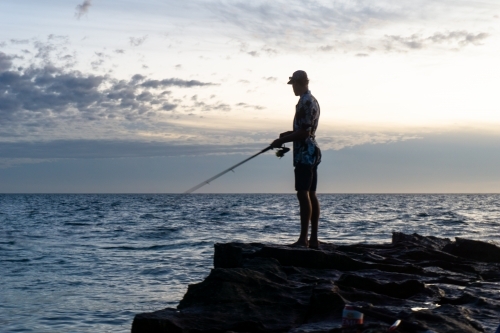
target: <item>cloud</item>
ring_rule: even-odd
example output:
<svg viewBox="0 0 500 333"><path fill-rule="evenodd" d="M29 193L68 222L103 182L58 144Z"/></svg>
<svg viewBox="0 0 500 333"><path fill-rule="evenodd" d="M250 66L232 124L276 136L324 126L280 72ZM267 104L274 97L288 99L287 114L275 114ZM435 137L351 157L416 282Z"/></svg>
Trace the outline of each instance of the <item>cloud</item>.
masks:
<svg viewBox="0 0 500 333"><path fill-rule="evenodd" d="M252 105L245 103L241 102L241 103L236 104L236 106L246 108L250 108L254 109L261 110L265 109L266 107L261 106L257 105Z"/></svg>
<svg viewBox="0 0 500 333"><path fill-rule="evenodd" d="M310 53L312 48L322 52L348 52L369 54L373 49L398 52L436 47L446 48L452 50L468 45L478 45L489 36L486 32L489 27L478 22L484 21L484 12L495 6L487 2L472 6L466 1L453 2L446 0L429 0L396 2L387 0L375 1L360 0L331 2L322 0L311 0L306 4L299 0L252 1L230 0L220 0L215 2L204 2L205 7L218 17L227 29L228 24L239 28L238 34L234 33L233 37L240 45L240 51L253 56L259 56L259 49L268 55L280 52ZM408 36L398 35L402 25L410 32ZM444 25L452 32L432 33L440 30ZM469 32L470 28L480 32Z"/></svg>
<svg viewBox="0 0 500 333"><path fill-rule="evenodd" d="M231 111L231 107L227 104L220 101L211 104L201 101L196 100L198 99L192 99L194 103L190 106L186 105L182 107L188 112L191 112L197 110L204 112L211 111L218 111L227 112Z"/></svg>
<svg viewBox="0 0 500 333"><path fill-rule="evenodd" d="M74 58L75 53L68 59L68 53L67 46L70 44L68 36L56 35L50 34L45 41L39 40L33 40L34 58L39 59L42 63L47 64L61 63L61 60L64 64L63 68L64 67L69 67L73 65L75 61Z"/></svg>
<svg viewBox="0 0 500 333"><path fill-rule="evenodd" d="M83 15L87 14L89 9L91 5L91 0L84 0L83 3L76 6L76 11L75 15L79 20Z"/></svg>
<svg viewBox="0 0 500 333"><path fill-rule="evenodd" d="M370 144L385 144L418 139L422 139L422 134L404 134L380 132L338 132L333 136L329 136L328 134L318 137L318 142L322 150L339 150L356 146Z"/></svg>
<svg viewBox="0 0 500 333"><path fill-rule="evenodd" d="M429 36L425 37L419 34L414 34L409 36L391 35L386 35L384 42L386 51L392 51L404 49L408 50L418 50L441 44L451 44L453 47L458 48L472 44L473 45L480 45L480 42L489 37L489 34L483 32L477 33L471 33L463 30L461 31L453 31L444 33L440 32L437 32Z"/></svg>
<svg viewBox="0 0 500 333"><path fill-rule="evenodd" d="M277 80L277 78L275 77L263 77L264 80L272 82L276 82Z"/></svg>
<svg viewBox="0 0 500 333"><path fill-rule="evenodd" d="M319 50L325 52L329 52L333 50L335 50L334 46L330 45L323 45L318 48Z"/></svg>
<svg viewBox="0 0 500 333"><path fill-rule="evenodd" d="M223 21L235 25L261 39L285 44L292 40L305 38L309 41L315 40L320 41L334 34L348 31L353 32L365 28L369 24L396 18L403 16L398 11L398 6L383 2L374 3L360 0L329 3L324 1L314 0L309 1L305 4L298 0L284 0L268 1L259 0L251 2L241 1L220 1L216 4L207 4L207 8L218 16Z"/></svg>
<svg viewBox="0 0 500 333"><path fill-rule="evenodd" d="M50 159L42 159L22 158L8 158L0 157L0 169L5 169L14 167L18 165L34 164L46 162L51 162L54 160Z"/></svg>
<svg viewBox="0 0 500 333"><path fill-rule="evenodd" d="M236 146L220 145L183 145L157 141L110 140L51 140L53 141L31 142L33 141L17 142L0 142L0 154L7 164L9 159L25 161L41 159L45 160L50 159L81 158L115 158L138 157L181 156L199 155L245 153L252 152L259 148L262 144L240 144Z"/></svg>
<svg viewBox="0 0 500 333"><path fill-rule="evenodd" d="M30 40L26 39L10 39L10 42L13 44L20 45L29 44Z"/></svg>
<svg viewBox="0 0 500 333"><path fill-rule="evenodd" d="M489 34L484 32L475 34L465 31L453 31L446 33L437 33L427 38L435 43L452 42L457 42L459 45L464 46L470 44L479 45L481 41L482 41L490 36Z"/></svg>
<svg viewBox="0 0 500 333"><path fill-rule="evenodd" d="M12 57L6 55L5 53L1 52L0 53L0 72L5 71L11 68L12 66L12 60L11 62Z"/></svg>
<svg viewBox="0 0 500 333"><path fill-rule="evenodd" d="M166 111L170 111L174 110L177 106L176 104L164 103L162 106L162 110Z"/></svg>
<svg viewBox="0 0 500 333"><path fill-rule="evenodd" d="M129 39L130 45L136 47L141 45L145 42L148 37L148 35L145 35L141 37L129 37Z"/></svg>
<svg viewBox="0 0 500 333"><path fill-rule="evenodd" d="M268 54L269 55L274 55L278 54L278 50L277 50L273 48L268 47L264 47L263 46L262 51Z"/></svg>
<svg viewBox="0 0 500 333"><path fill-rule="evenodd" d="M33 63L21 70L15 67L12 61L13 57L0 52L0 120L0 136L12 137L20 133L31 133L44 132L39 129L50 129L51 134L59 128L64 131L70 128L83 128L88 124L97 121L101 129L121 122L122 126L131 121L153 122L153 118L163 111L171 111L177 108L179 103L171 101L170 92L163 89L167 87L186 88L212 86L217 84L193 80L185 80L178 78L153 79L141 74L136 74L128 80L120 80L107 75L86 74L76 70L56 66L50 63L43 63L39 65ZM200 105L198 110L203 111L213 110L228 111L229 106L222 103L214 105Z"/></svg>
<svg viewBox="0 0 500 333"><path fill-rule="evenodd" d="M259 57L260 55L261 54L257 51L256 50L248 51L249 46L248 43L244 42L239 42L240 53L241 52L247 54L253 57ZM266 51L264 51L267 53L270 53ZM272 49L268 49L266 50L270 50ZM263 50L265 49L264 47Z"/></svg>
<svg viewBox="0 0 500 333"><path fill-rule="evenodd" d="M98 58L90 63L92 67L94 70L98 70L105 62L106 60L111 58L110 56L102 52L94 52L94 55Z"/></svg>
<svg viewBox="0 0 500 333"><path fill-rule="evenodd" d="M175 78L171 78L173 79L153 80L145 80L141 85L142 87L151 88L156 88L173 86L182 87L208 86L213 85L218 85L214 83L201 82L197 80L190 80L188 81Z"/></svg>

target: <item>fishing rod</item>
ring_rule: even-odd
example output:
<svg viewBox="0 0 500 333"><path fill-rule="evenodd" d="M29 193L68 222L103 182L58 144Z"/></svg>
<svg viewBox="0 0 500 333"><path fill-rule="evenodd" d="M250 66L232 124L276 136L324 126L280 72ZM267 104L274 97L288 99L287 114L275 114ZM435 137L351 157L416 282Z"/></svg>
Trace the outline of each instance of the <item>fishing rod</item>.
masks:
<svg viewBox="0 0 500 333"><path fill-rule="evenodd" d="M273 149L270 145L269 147L268 147L253 155L246 159L231 167L212 177L184 192L186 194L192 193L193 192L198 189L223 175L230 171L234 171L235 168L243 164L261 154ZM277 149L276 156L280 158L284 156L284 154L290 150L291 149L283 146L278 148Z"/></svg>

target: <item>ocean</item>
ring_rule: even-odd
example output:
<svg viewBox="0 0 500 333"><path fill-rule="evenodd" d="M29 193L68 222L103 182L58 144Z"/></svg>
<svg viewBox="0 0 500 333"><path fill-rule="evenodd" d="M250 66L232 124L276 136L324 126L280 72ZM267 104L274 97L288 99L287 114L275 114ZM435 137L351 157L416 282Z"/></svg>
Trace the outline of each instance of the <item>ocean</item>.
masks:
<svg viewBox="0 0 500 333"><path fill-rule="evenodd" d="M213 266L213 244L221 242L254 242L287 244L295 241L299 234L298 204L294 194L146 194L46 194L3 194L0 198L0 332L129 332L135 314L176 306L190 284L202 281ZM320 194L321 213L320 224L320 240L340 244L359 243L390 243L392 231L453 238L462 237L485 241L497 241L500 234L500 195L394 194Z"/></svg>

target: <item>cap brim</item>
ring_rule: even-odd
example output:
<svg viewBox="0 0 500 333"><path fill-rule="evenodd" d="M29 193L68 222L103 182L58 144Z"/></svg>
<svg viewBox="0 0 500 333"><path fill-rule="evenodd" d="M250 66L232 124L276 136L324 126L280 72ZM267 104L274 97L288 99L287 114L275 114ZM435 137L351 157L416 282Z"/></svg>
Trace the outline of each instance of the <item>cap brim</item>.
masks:
<svg viewBox="0 0 500 333"><path fill-rule="evenodd" d="M286 84L293 84L293 80L294 81L292 77L289 77L289 82Z"/></svg>

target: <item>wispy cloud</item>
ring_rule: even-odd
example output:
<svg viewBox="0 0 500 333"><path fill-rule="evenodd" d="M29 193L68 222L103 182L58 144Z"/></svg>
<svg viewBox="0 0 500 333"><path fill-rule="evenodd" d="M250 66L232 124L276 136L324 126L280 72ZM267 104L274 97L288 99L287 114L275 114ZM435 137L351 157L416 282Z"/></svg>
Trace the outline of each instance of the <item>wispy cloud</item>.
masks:
<svg viewBox="0 0 500 333"><path fill-rule="evenodd" d="M379 26L384 23L409 17L403 5L385 1L371 2L362 0L335 2L329 2L317 0L312 0L305 3L298 0L284 0L268 1L258 0L253 2L241 1L220 1L216 3L206 4L207 8L220 17L222 21L239 27L250 34L273 44L286 44L293 40L312 41L321 41L340 34L356 33L371 26ZM410 7L419 8L415 5Z"/></svg>
<svg viewBox="0 0 500 333"><path fill-rule="evenodd" d="M87 14L89 9L92 4L91 5L91 0L84 0L82 4L77 5L76 8L75 16L79 19L84 15Z"/></svg>
<svg viewBox="0 0 500 333"><path fill-rule="evenodd" d="M443 44L450 45L454 48L460 48L471 44L474 45L478 45L487 38L489 37L489 34L484 32L474 33L462 30L463 31L456 31L441 33L443 32L437 32L429 36L425 37L419 34L414 34L409 36L391 35L385 36L384 44L385 50L390 51L405 49L416 50L427 48L439 44Z"/></svg>
<svg viewBox="0 0 500 333"><path fill-rule="evenodd" d="M339 40L334 43L321 45L317 47L318 51L329 53L339 53L352 52L357 57L365 57L374 53L413 52L425 50L441 50L456 51L470 45L479 46L491 35L485 32L472 32L465 30L457 30L455 31L439 31L427 34L417 33L409 35L385 35L377 39L353 40Z"/></svg>
<svg viewBox="0 0 500 333"><path fill-rule="evenodd" d="M129 39L130 45L136 47L141 45L145 42L148 37L148 35L145 35L141 37L130 37Z"/></svg>
<svg viewBox="0 0 500 333"><path fill-rule="evenodd" d="M28 44L30 43L30 40L26 39L10 39L10 42L13 44L19 45Z"/></svg>
<svg viewBox="0 0 500 333"><path fill-rule="evenodd" d="M319 50L325 52L329 52L335 50L335 47L332 45L323 45L318 47Z"/></svg>
<svg viewBox="0 0 500 333"><path fill-rule="evenodd" d="M110 59L111 57L103 52L94 52L95 59L92 62L91 60L91 65L94 70L98 70L105 62L105 61Z"/></svg>
<svg viewBox="0 0 500 333"><path fill-rule="evenodd" d="M214 83L201 82L197 80L184 80L175 78L159 80L147 80L143 76L144 81L141 84L142 87L151 88L157 88L174 86L183 87L207 86L212 85L217 85Z"/></svg>
<svg viewBox="0 0 500 333"><path fill-rule="evenodd" d="M261 50L269 55L277 55L279 53L277 49L264 46Z"/></svg>
<svg viewBox="0 0 500 333"><path fill-rule="evenodd" d="M182 108L188 112L199 111L207 112L208 111L219 111L226 112L231 111L231 106L221 101L217 101L213 103L210 103L203 101L198 100L197 94L191 97L192 104L190 105L183 105Z"/></svg>
<svg viewBox="0 0 500 333"><path fill-rule="evenodd" d="M470 3L464 1L452 2L447 0L406 2L383 1L371 2L363 0L329 2L318 0L311 0L306 4L298 0L254 1L250 2L221 0L216 3L205 4L208 9L220 18L221 22L235 26L246 33L247 37L240 47L240 51L253 56L260 56L261 52L270 55L285 50L289 52L310 52L312 48L324 52L348 52L368 54L376 50L392 51L425 49L438 46L452 50L468 45L478 45L488 37L487 26L477 24L484 12L494 6L486 2L477 5L472 12ZM405 25L410 32L408 36L389 32L400 31L401 24ZM449 24L451 17L461 17L460 21L454 20L455 24ZM450 32L439 32L441 26L446 27ZM428 29L439 31L434 33Z"/></svg>
<svg viewBox="0 0 500 333"><path fill-rule="evenodd" d="M75 53L70 54L67 48L70 43L68 36L50 34L46 40L41 40L35 39L32 44L34 49L34 58L46 65L52 65L56 64L62 67L70 67L75 64Z"/></svg>
<svg viewBox="0 0 500 333"><path fill-rule="evenodd" d="M241 103L236 104L237 107L248 108L252 109L261 110L265 109L267 108L263 106L248 104L243 102L239 102Z"/></svg>
<svg viewBox="0 0 500 333"><path fill-rule="evenodd" d="M370 144L383 144L392 143L410 140L421 139L423 138L422 134L404 134L385 132L379 132L375 131L371 132L359 131L361 132L339 132L332 136L328 135L319 137L318 140L322 150L339 150L356 146Z"/></svg>

